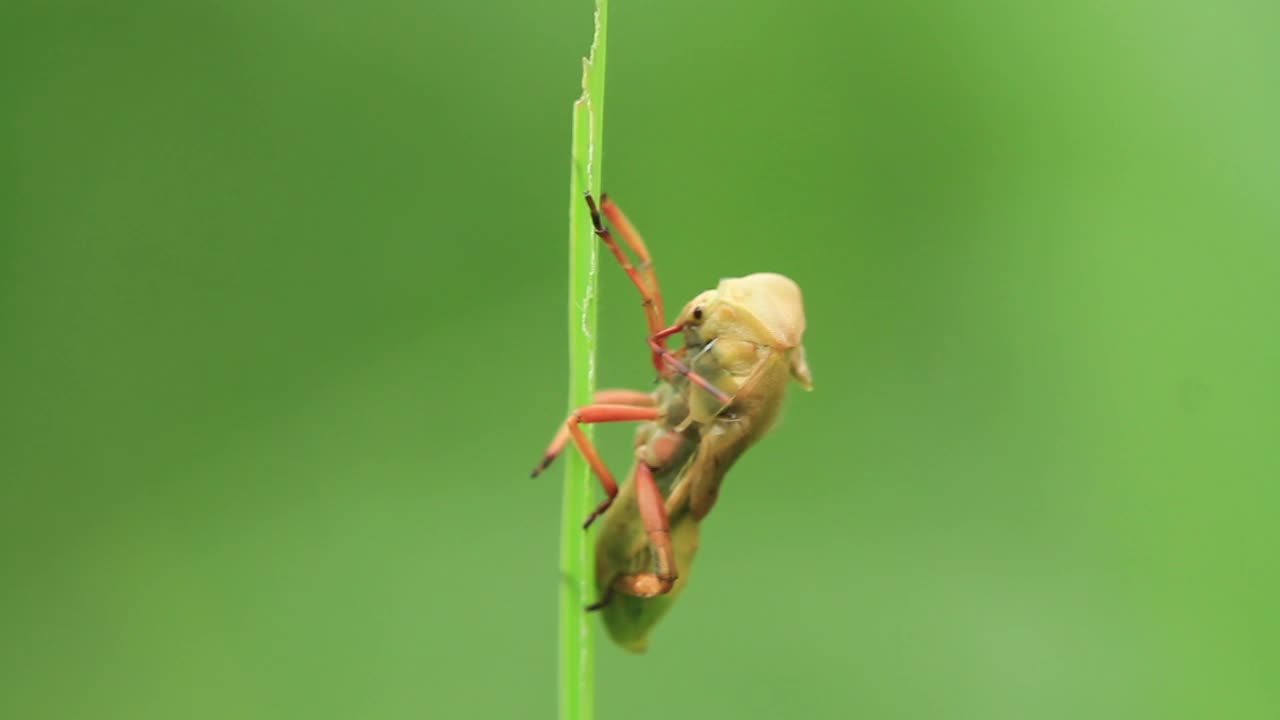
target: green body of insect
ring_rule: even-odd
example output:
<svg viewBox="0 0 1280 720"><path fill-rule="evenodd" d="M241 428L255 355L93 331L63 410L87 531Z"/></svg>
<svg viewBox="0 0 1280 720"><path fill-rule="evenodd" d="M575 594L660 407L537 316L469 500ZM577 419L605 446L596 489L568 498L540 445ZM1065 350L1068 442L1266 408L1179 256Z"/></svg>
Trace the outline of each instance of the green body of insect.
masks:
<svg viewBox="0 0 1280 720"><path fill-rule="evenodd" d="M713 506L726 473L743 452L767 432L776 419L790 378L810 389L811 378L802 343L805 323L800 289L793 281L779 274L763 273L722 280L714 290L704 291L685 306L671 327L663 327L660 296L645 245L618 209L602 197L602 209L643 262L637 271L613 240L610 232L597 221L597 232L621 262L643 295L651 332L649 343L661 380L656 392L601 391L595 404L575 411L551 445L537 474L571 438L581 450L610 496L586 522L604 513L596 548L596 581L601 600L590 609L599 609L610 636L623 647L639 652L646 650L650 631L686 585L699 540L699 524ZM578 426L582 422L643 421L635 436L635 467L620 488ZM668 351L665 338L680 333L685 346Z"/></svg>

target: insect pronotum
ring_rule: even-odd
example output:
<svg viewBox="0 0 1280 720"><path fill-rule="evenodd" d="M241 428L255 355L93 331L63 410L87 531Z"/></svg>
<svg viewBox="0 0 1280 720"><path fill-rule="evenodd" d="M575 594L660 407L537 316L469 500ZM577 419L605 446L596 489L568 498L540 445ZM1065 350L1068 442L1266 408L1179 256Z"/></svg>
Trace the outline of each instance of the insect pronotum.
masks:
<svg viewBox="0 0 1280 720"><path fill-rule="evenodd" d="M800 290L796 283L780 274L762 273L721 280L715 289L704 291L684 306L671 326L665 324L660 287L645 243L621 210L603 194L598 208L590 194L586 196L596 232L640 292L648 326L648 348L660 381L655 391L613 389L596 392L593 404L574 410L555 436L533 476L548 467L570 440L580 449L607 496L584 521L584 530L603 514L596 550L596 582L600 599L586 609L601 611L609 635L622 646L639 653L646 649L650 631L685 586L698 543L699 523L712 510L725 474L743 452L766 433L777 417L789 377L811 390L811 377L802 343L805 321ZM629 479L620 485L580 428L581 423L642 422L635 436L635 463ZM601 211L639 261L634 265L601 218ZM670 351L666 339L681 334L684 346Z"/></svg>

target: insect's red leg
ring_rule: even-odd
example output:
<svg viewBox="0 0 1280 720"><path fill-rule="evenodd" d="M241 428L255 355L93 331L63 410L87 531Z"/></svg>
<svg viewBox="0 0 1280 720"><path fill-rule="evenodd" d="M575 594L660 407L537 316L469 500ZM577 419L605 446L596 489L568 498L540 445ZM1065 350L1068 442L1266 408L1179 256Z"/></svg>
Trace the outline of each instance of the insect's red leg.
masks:
<svg viewBox="0 0 1280 720"><path fill-rule="evenodd" d="M581 430L580 425L586 423L632 421L648 421L657 419L660 411L656 408L648 408L623 405L598 404L579 408L571 413L565 424L569 435L590 466L606 492L607 497L585 520L583 528L589 527L592 522L610 506L618 491L617 484L612 474L590 441ZM534 475L551 462L544 456L544 462L534 471ZM549 458L554 459L554 454L550 454Z"/></svg>
<svg viewBox="0 0 1280 720"><path fill-rule="evenodd" d="M638 597L651 597L669 592L677 578L668 518L664 500L648 465L640 461L636 466L635 478L638 506L655 558L656 572L621 574L611 585L618 590Z"/></svg>
<svg viewBox="0 0 1280 720"><path fill-rule="evenodd" d="M624 405L640 407L652 407L656 406L656 400L651 392L625 389L603 389L595 392L593 396L593 404L607 404ZM552 441L545 452L542 461L531 473L531 477L535 477L548 467L561 452L570 439L568 423L562 423Z"/></svg>
<svg viewBox="0 0 1280 720"><path fill-rule="evenodd" d="M692 382L711 393L718 401L727 406L733 399L700 375L691 371L676 355L665 347L664 339L682 330L684 325L676 325L661 330L650 337L649 342L655 358L659 358L678 373L686 377Z"/></svg>
<svg viewBox="0 0 1280 720"><path fill-rule="evenodd" d="M651 257L642 237L620 208L606 194L602 194L600 200L600 208L611 224L616 229L626 244L636 255L640 262L638 269L647 286L651 291L658 318L664 318L662 295Z"/></svg>
<svg viewBox="0 0 1280 720"><path fill-rule="evenodd" d="M606 389L595 392L592 400L597 404L615 404L642 407L654 407L657 402L652 392L647 391L624 389Z"/></svg>
<svg viewBox="0 0 1280 720"><path fill-rule="evenodd" d="M613 237L612 233L602 222L599 210L589 192L585 197L590 210L595 233L608 248L620 264L641 295L650 335L660 332L665 323L661 310L661 301L657 294L657 288L650 285L635 266ZM662 364L658 356L654 354L653 361L656 370L662 372Z"/></svg>

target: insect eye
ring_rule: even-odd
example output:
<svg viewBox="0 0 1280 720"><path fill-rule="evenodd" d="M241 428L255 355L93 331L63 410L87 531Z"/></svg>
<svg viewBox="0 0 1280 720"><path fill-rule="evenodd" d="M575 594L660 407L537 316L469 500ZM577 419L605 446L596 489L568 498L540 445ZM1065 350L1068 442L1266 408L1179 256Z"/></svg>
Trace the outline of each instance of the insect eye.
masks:
<svg viewBox="0 0 1280 720"><path fill-rule="evenodd" d="M692 315L695 320L701 320L703 316L703 311L701 307L695 307L693 311Z"/></svg>

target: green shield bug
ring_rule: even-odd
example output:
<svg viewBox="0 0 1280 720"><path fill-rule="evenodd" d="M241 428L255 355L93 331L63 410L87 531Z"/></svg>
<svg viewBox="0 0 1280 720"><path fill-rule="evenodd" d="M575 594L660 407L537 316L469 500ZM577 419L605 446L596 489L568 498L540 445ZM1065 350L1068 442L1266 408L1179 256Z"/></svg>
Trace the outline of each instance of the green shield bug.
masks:
<svg viewBox="0 0 1280 720"><path fill-rule="evenodd" d="M721 280L715 289L704 291L684 306L670 326L665 323L660 289L647 247L621 210L604 195L599 206L587 195L596 232L640 292L648 326L648 347L660 381L655 391L601 390L592 404L574 410L554 438L533 476L545 469L572 439L607 493L604 501L586 518L584 529L603 516L596 547L596 582L601 598L587 610L599 610L610 637L625 648L641 653L647 648L649 632L684 588L699 540L699 524L712 508L726 473L743 452L768 431L777 417L790 378L811 390L811 377L802 343L805 321L800 288L791 279L771 272ZM635 440L635 463L630 476L621 486L579 427L582 423L640 421ZM602 221L601 212L639 261L635 265ZM684 346L668 350L667 339L679 335Z"/></svg>

